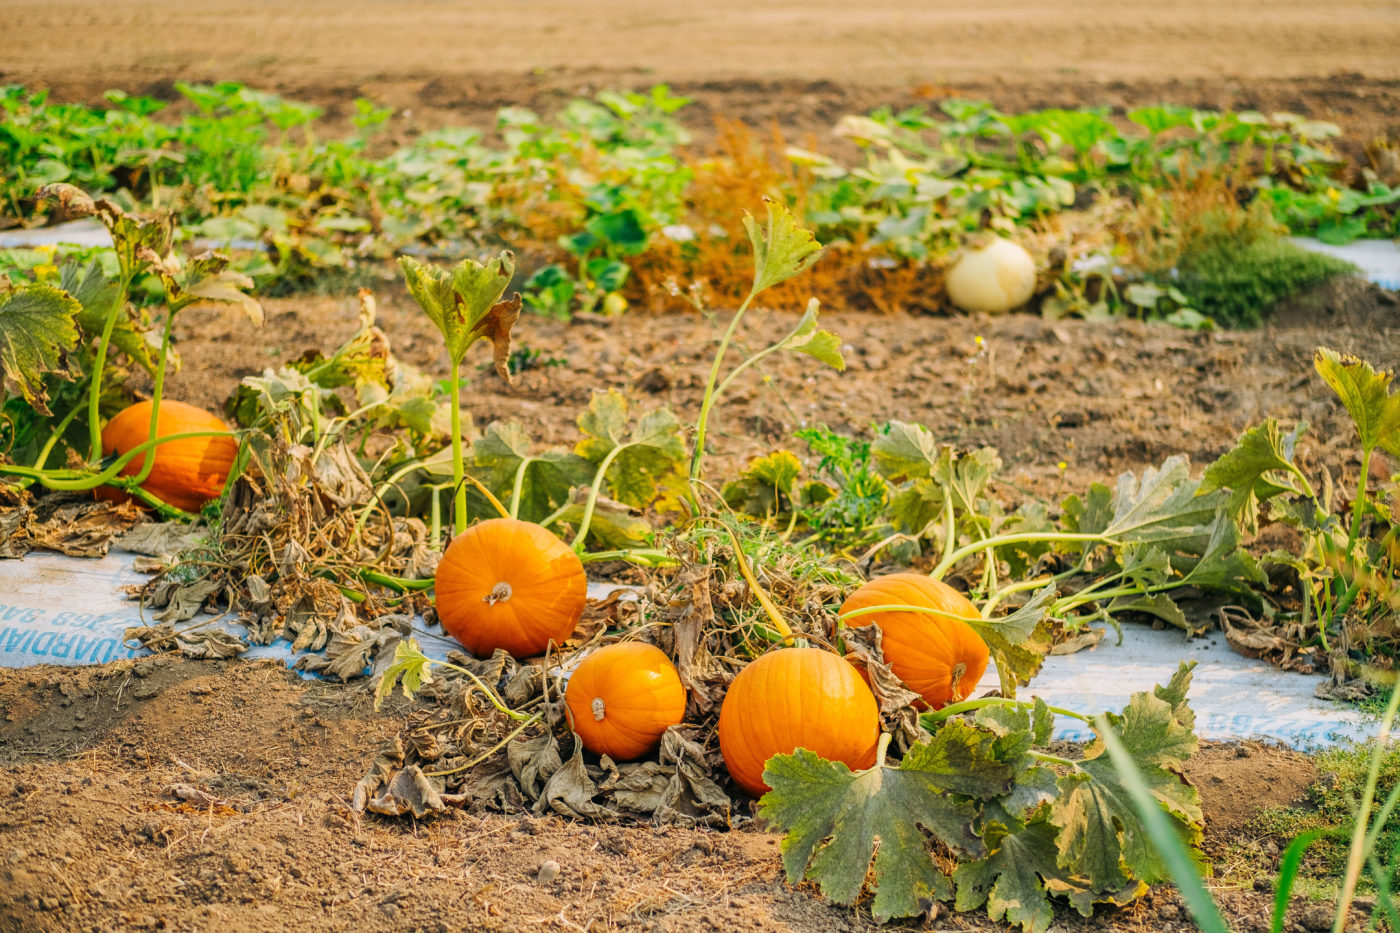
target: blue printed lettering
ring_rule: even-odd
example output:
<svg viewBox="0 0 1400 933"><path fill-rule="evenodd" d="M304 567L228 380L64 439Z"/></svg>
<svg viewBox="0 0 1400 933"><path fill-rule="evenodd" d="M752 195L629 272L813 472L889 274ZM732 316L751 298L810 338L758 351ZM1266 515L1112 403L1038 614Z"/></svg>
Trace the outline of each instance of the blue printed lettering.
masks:
<svg viewBox="0 0 1400 933"><path fill-rule="evenodd" d="M73 639L81 636L75 636L66 634L56 638L51 650L51 656L55 658L66 658L73 645Z"/></svg>
<svg viewBox="0 0 1400 933"><path fill-rule="evenodd" d="M30 653L36 656L42 656L48 654L51 645L58 634L56 631L49 631L40 634L36 637L30 647Z"/></svg>

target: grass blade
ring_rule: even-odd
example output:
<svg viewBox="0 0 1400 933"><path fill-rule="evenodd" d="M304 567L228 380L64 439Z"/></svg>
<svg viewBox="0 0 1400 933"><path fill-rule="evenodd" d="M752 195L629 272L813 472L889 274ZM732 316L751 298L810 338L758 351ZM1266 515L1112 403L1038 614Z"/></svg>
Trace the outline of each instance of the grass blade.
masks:
<svg viewBox="0 0 1400 933"><path fill-rule="evenodd" d="M1308 846L1316 839L1323 834L1323 830L1313 830L1299 834L1294 838L1285 851L1280 864L1279 875L1271 926L1271 933L1283 933L1287 908L1302 858Z"/></svg>
<svg viewBox="0 0 1400 933"><path fill-rule="evenodd" d="M1166 864L1177 887L1196 923L1204 933L1230 933L1214 900L1206 889L1188 852L1144 782L1131 757L1125 749L1104 716L1096 720L1099 734L1103 739L1111 759L1131 797L1132 801L1156 848Z"/></svg>

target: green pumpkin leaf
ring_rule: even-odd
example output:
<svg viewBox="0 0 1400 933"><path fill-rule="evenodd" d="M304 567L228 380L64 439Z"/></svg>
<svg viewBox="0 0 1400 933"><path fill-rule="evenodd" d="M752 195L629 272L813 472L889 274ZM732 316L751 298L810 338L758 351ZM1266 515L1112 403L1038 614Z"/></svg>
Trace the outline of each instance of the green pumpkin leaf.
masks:
<svg viewBox="0 0 1400 933"><path fill-rule="evenodd" d="M1007 826L999 822L990 822L984 832L984 840L990 853L984 860L961 862L952 875L957 894L953 908L960 912L975 910L984 906L990 919L1039 933L1048 930L1054 918L1051 902L1039 873L1056 875L1056 828L1042 818L1014 832L1008 832Z"/></svg>
<svg viewBox="0 0 1400 933"><path fill-rule="evenodd" d="M1366 361L1325 348L1317 348L1314 361L1316 370L1339 397L1355 423L1363 450L1368 452L1379 446L1394 456L1400 457L1400 393L1391 392L1392 372L1377 371Z"/></svg>
<svg viewBox="0 0 1400 933"><path fill-rule="evenodd" d="M801 227L786 206L779 202L766 198L767 222L761 227L751 214L745 213L743 221L754 253L755 273L751 294L757 294L804 271L818 260L822 248L811 232Z"/></svg>
<svg viewBox="0 0 1400 933"><path fill-rule="evenodd" d="M1211 526L1228 497L1221 491L1197 495L1198 483L1190 478L1188 460L1183 456L1171 456L1157 469L1145 469L1140 482L1131 471L1121 474L1112 493L1100 484L1094 484L1085 503L1072 496L1065 504L1067 529L1081 533L1098 534L1126 543L1134 542L1154 545L1169 553L1203 554L1209 543Z"/></svg>
<svg viewBox="0 0 1400 933"><path fill-rule="evenodd" d="M61 367L62 354L77 345L78 331L73 319L82 310L79 302L63 290L49 286L31 285L12 292L0 292L0 373L6 393L18 391L33 409L43 415L50 414L43 377L47 373L65 374Z"/></svg>
<svg viewBox="0 0 1400 933"><path fill-rule="evenodd" d="M1152 615L1187 632L1193 632L1196 628L1191 625L1178 605L1164 592L1117 596L1105 607L1105 611L1111 616L1130 611Z"/></svg>
<svg viewBox="0 0 1400 933"><path fill-rule="evenodd" d="M1038 591L1026 604L1008 615L993 619L966 619L968 623L986 643L996 666L1003 695L1014 698L1017 686L1024 686L1038 673L1052 644L1046 610L1055 595L1055 586L1047 586Z"/></svg>
<svg viewBox="0 0 1400 933"><path fill-rule="evenodd" d="M840 351L841 339L834 333L817 327L817 321L820 304L817 299L811 298L803 315L794 331L780 344L781 348L808 355L839 371L844 371L846 363Z"/></svg>
<svg viewBox="0 0 1400 933"><path fill-rule="evenodd" d="M606 549L631 549L647 545L653 530L646 520L633 513L624 504L601 497L597 500L589 525L588 539ZM560 511L557 522L577 528L582 521L585 505L576 501Z"/></svg>
<svg viewBox="0 0 1400 933"><path fill-rule="evenodd" d="M644 413L633 425L625 396L615 389L593 394L588 408L578 416L577 424L585 436L575 447L575 453L599 467L611 457L604 480L608 494L628 506L643 508L653 505L662 494L680 483L685 456L685 449L677 419L667 408Z"/></svg>
<svg viewBox="0 0 1400 933"><path fill-rule="evenodd" d="M921 425L893 421L872 441L870 450L880 474L891 481L931 479L935 470L940 468L940 459L951 454L951 448L940 449L931 431Z"/></svg>
<svg viewBox="0 0 1400 933"><path fill-rule="evenodd" d="M74 318L82 332L91 335L101 334L114 303L120 300L120 290L117 283L106 276L99 261L94 260L84 268L70 262L61 269L60 286L80 302L81 309ZM111 343L137 364L154 375L157 366L158 345L148 330L148 322L138 320L129 309L118 313L111 335ZM172 346L169 350L172 364L178 365L178 355Z"/></svg>
<svg viewBox="0 0 1400 933"><path fill-rule="evenodd" d="M1223 489L1232 491L1227 503L1227 510L1252 534L1257 532L1259 505L1273 497L1288 491L1289 487L1268 480L1266 475L1272 472L1291 472L1297 443L1307 426L1305 422L1299 424L1287 436L1281 433L1276 419L1271 418L1241 434L1236 446L1207 467L1196 494L1201 495Z"/></svg>
<svg viewBox="0 0 1400 933"><path fill-rule="evenodd" d="M792 507L794 500L794 488L802 468L800 460L789 451L781 450L765 456L752 459L738 479L726 484L721 495L732 509L756 516L767 516Z"/></svg>
<svg viewBox="0 0 1400 933"><path fill-rule="evenodd" d="M451 360L459 364L476 340L488 339L492 342L497 371L509 382L508 363L511 330L520 313L520 299L518 295L506 301L500 300L514 273L513 254L504 250L497 258L485 264L469 259L463 260L451 271L404 256L399 260L411 295L442 334Z"/></svg>
<svg viewBox="0 0 1400 933"><path fill-rule="evenodd" d="M987 795L1002 793L1010 786L1009 767L989 754L989 733L966 725L948 726L946 739L913 746L897 768L881 763L865 771L853 772L844 764L826 761L806 749L769 759L763 780L773 789L760 800L760 815L788 833L782 844L784 866L790 883L806 878L816 881L826 897L838 903L851 904L862 891L874 855L874 915L878 921L921 914L920 898L946 899L952 894L948 882L930 858L924 831L958 852L979 858L986 850L973 828L978 810L971 799L952 793L949 783ZM949 774L955 762L961 773Z"/></svg>
<svg viewBox="0 0 1400 933"><path fill-rule="evenodd" d="M1204 553L1184 575L1182 584L1257 598L1250 584L1265 585L1268 578L1250 553L1242 548L1239 529L1229 515L1221 511L1210 527L1207 546Z"/></svg>
<svg viewBox="0 0 1400 933"><path fill-rule="evenodd" d="M471 448L471 462L486 471L483 479L487 486L523 520L539 522L567 502L573 489L585 485L591 480L593 472L588 461L571 452L556 450L532 453L530 439L524 427L517 422L492 422ZM517 476L522 469L520 504L510 502Z"/></svg>
<svg viewBox="0 0 1400 933"><path fill-rule="evenodd" d="M1061 830L1057 840L1060 867L1084 877L1101 890L1121 889L1133 879L1150 884L1169 879L1169 873L1134 808L1131 795L1106 753L1101 737L1089 746L1078 770L1059 778L1060 796L1051 809L1050 821ZM1193 714L1185 700L1195 662L1183 663L1168 685L1134 694L1121 715L1107 715L1107 721L1129 753L1152 794L1199 861L1200 851L1202 815L1197 791L1182 775L1183 762L1197 749Z"/></svg>
<svg viewBox="0 0 1400 933"><path fill-rule="evenodd" d="M431 667L434 662L422 654L415 638L409 637L401 640L396 647L393 663L385 669L376 685L374 707L377 711L392 691L395 685L401 678L403 695L411 699L424 685L432 682Z"/></svg>

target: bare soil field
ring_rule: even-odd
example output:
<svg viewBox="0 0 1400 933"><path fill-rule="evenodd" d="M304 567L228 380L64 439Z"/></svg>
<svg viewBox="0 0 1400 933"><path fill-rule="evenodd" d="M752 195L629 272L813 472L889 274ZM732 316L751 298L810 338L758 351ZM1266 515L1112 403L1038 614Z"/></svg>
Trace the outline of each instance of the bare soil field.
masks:
<svg viewBox="0 0 1400 933"><path fill-rule="evenodd" d="M98 100L107 87L170 96L174 80L237 80L326 106L332 121L346 119L357 95L395 106L401 131L486 119L501 105L549 108L590 89L666 82L698 102L684 116L702 137L718 113L799 135L826 132L841 114L955 96L987 98L1005 108L1158 102L1301 112L1340 123L1351 146L1400 129L1400 6L1379 0L1151 4L1102 0L983 3L717 2L686 7L622 0L496 4L224 0L181 6L153 1L7 0L0 82L51 87L59 99ZM199 663L159 658L78 671L46 668L0 674L0 930L639 930L853 931L874 928L867 907L837 908L782 882L777 840L736 812L732 832L582 824L534 814L458 814L418 824L353 814L347 799L377 748L400 727L402 703L375 714L365 689L306 683L267 663ZM837 315L825 323L848 342L846 374L782 362L734 390L714 434L720 471L790 441L792 429L815 421L853 432L890 418L924 422L947 442L996 445L1009 466L1001 495L1066 493L1184 452L1198 465L1221 453L1245 426L1269 414L1313 423L1309 456L1334 464L1351 445L1340 408L1311 373L1311 350L1321 342L1391 368L1400 362L1400 312L1392 295L1350 282L1307 296L1259 332L1198 335L1133 323ZM545 443L572 443L574 415L593 389L623 388L644 404L670 404L684 420L697 409L715 329L708 320L637 315L614 322L521 321L516 340L570 366L528 370L511 390L483 371L468 406L477 425L514 417ZM1253 888L1250 872L1272 870L1285 842L1253 829L1257 812L1296 801L1316 775L1306 757L1249 744L1206 747L1188 766L1206 805L1206 849L1233 873L1218 893L1238 930L1266 930L1272 891ZM352 298L269 299L269 325L255 335L211 311L186 314L177 333L187 369L169 384L185 400L217 408L241 378L312 348L330 348L355 327ZM1162 887L1125 911L1102 911L1090 922L1065 912L1055 929L1146 932L1193 929L1175 893ZM395 285L380 295L381 322L404 359L446 373L437 338ZM927 930L994 930L985 920L946 914L928 919ZM781 314L755 316L748 329L754 342L789 325ZM176 798L177 784L201 788L215 801L196 805ZM545 861L559 863L557 878L539 880Z"/></svg>

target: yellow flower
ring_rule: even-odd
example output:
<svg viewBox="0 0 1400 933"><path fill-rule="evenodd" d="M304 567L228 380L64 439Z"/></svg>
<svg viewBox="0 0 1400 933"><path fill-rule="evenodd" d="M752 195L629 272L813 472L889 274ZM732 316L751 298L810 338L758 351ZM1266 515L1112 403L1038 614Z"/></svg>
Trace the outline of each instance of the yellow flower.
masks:
<svg viewBox="0 0 1400 933"><path fill-rule="evenodd" d="M1057 468L1061 471L1067 470L1068 466L1067 462L1064 460L1060 460L1057 465Z"/></svg>
<svg viewBox="0 0 1400 933"><path fill-rule="evenodd" d="M975 343L979 348L983 346L985 342L983 336L978 335L973 338Z"/></svg>
<svg viewBox="0 0 1400 933"><path fill-rule="evenodd" d="M59 271L56 265L49 263L43 263L32 268L37 282L43 282L59 278Z"/></svg>
<svg viewBox="0 0 1400 933"><path fill-rule="evenodd" d="M52 259L56 251L56 244L43 244L35 247L35 251L40 253L49 258Z"/></svg>
<svg viewBox="0 0 1400 933"><path fill-rule="evenodd" d="M1334 187L1329 187L1326 193L1328 198L1335 204L1339 202L1341 197L1340 191Z"/></svg>

